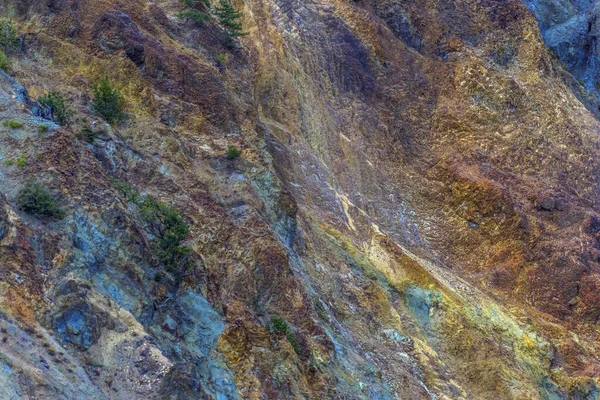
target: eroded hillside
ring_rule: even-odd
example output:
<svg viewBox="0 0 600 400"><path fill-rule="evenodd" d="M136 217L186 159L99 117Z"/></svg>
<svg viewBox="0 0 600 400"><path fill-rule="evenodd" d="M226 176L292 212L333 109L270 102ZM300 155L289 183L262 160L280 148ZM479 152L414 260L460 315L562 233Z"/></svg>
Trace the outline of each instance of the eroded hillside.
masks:
<svg viewBox="0 0 600 400"><path fill-rule="evenodd" d="M21 51L11 54L11 72L0 80L0 167L0 399L597 399L600 367L597 353L600 306L599 124L592 113L595 99L576 83L564 64L545 48L535 15L518 0L366 0L352 1L236 0L233 5L243 13L244 35L235 46L224 46L223 30L213 19L201 24L178 16L185 4L177 0L0 0L5 14L12 10L19 32L25 35ZM155 247L162 233L148 216L149 197L180 213L189 229L182 244L190 253L186 269L172 269ZM106 75L124 95L128 120L111 127L92 113L92 86ZM19 190L35 181L57 199L64 218L35 217L19 206ZM36 99L52 90L62 93L75 113L68 127L41 118ZM226 157L229 145L242 150L239 158Z"/></svg>

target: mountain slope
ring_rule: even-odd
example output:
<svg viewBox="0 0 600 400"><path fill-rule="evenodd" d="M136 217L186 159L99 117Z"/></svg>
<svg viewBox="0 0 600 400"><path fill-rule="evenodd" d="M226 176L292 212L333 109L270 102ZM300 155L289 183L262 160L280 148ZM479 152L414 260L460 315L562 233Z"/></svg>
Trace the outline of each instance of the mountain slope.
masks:
<svg viewBox="0 0 600 400"><path fill-rule="evenodd" d="M234 48L224 45L222 29L213 21L200 25L177 16L184 6L177 0L2 1L3 10L13 7L20 32L26 33L23 52L12 56L12 77L0 76L1 119L24 125L0 127L1 212L0 217L0 363L0 398L350 399L441 398L515 399L598 398L597 322L600 315L600 258L598 202L598 122L577 96L562 65L545 49L535 16L517 0L330 1L248 0L233 3L242 12L245 35ZM169 271L156 249L157 234L142 201L152 195L180 212L189 228L184 244L191 251L190 264L184 271ZM90 105L93 84L106 75L124 93L129 120L112 128L93 115ZM65 219L36 218L18 206L18 191L31 178L47 187L65 211ZM34 98L54 89L64 94L76 112L71 127L61 127L37 116ZM227 146L238 146L242 157L228 160Z"/></svg>

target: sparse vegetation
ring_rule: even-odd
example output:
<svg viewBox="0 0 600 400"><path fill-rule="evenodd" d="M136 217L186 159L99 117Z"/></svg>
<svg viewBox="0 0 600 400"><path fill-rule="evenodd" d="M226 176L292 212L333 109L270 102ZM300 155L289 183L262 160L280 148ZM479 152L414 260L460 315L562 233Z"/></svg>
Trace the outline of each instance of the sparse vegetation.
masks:
<svg viewBox="0 0 600 400"><path fill-rule="evenodd" d="M7 71L10 67L10 61L8 57L4 51L0 51L0 69Z"/></svg>
<svg viewBox="0 0 600 400"><path fill-rule="evenodd" d="M296 354L301 355L302 350L297 341L287 322L283 318L279 317L271 317L271 323L270 330L272 334L283 334L286 338L296 353Z"/></svg>
<svg viewBox="0 0 600 400"><path fill-rule="evenodd" d="M227 66L228 58L226 54L221 53L217 56L216 60L216 64L219 69L220 72L222 73L226 70Z"/></svg>
<svg viewBox="0 0 600 400"><path fill-rule="evenodd" d="M26 166L27 162L27 155L23 154L18 158L16 162L18 166L22 168Z"/></svg>
<svg viewBox="0 0 600 400"><path fill-rule="evenodd" d="M5 160L4 164L7 166L10 166L14 165L14 160L12 159L9 159Z"/></svg>
<svg viewBox="0 0 600 400"><path fill-rule="evenodd" d="M168 272L177 274L186 270L191 264L190 256L191 250L181 244L189 232L189 228L180 214L179 211L165 203L156 201L152 196L147 196L140 205L140 211L142 216L147 223L149 230L156 239L154 244L158 259Z"/></svg>
<svg viewBox="0 0 600 400"><path fill-rule="evenodd" d="M214 13L219 23L224 29L229 39L234 39L248 34L243 31L240 20L243 14L235 9L229 0L219 0L219 5L215 8Z"/></svg>
<svg viewBox="0 0 600 400"><path fill-rule="evenodd" d="M3 124L4 127L9 127L15 129L21 128L23 125L22 123L12 120L10 121L4 121Z"/></svg>
<svg viewBox="0 0 600 400"><path fill-rule="evenodd" d="M77 136L81 139L85 139L88 143L93 144L95 143L95 140L106 135L107 132L104 129L94 130L92 128L85 126L82 130Z"/></svg>
<svg viewBox="0 0 600 400"><path fill-rule="evenodd" d="M209 14L203 12L192 10L188 10L184 11L181 11L176 15L180 18L188 18L192 20L199 25L202 24L210 18Z"/></svg>
<svg viewBox="0 0 600 400"><path fill-rule="evenodd" d="M4 53L8 54L9 50L19 48L20 40L18 36L17 30L14 25L11 19L7 18L0 18L0 47L4 47Z"/></svg>
<svg viewBox="0 0 600 400"><path fill-rule="evenodd" d="M120 191L125 198L130 202L138 205L140 198L139 194L131 184L123 182L115 178L111 180L113 187Z"/></svg>
<svg viewBox="0 0 600 400"><path fill-rule="evenodd" d="M111 125L124 121L126 115L123 109L124 101L120 91L117 89L113 88L112 84L106 75L102 80L93 86L94 98L92 105L93 111Z"/></svg>
<svg viewBox="0 0 600 400"><path fill-rule="evenodd" d="M226 156L226 157L228 160L232 160L239 157L241 154L241 153L237 148L236 146L229 146L228 149Z"/></svg>
<svg viewBox="0 0 600 400"><path fill-rule="evenodd" d="M279 317L272 317L271 320L271 325L273 333L281 333L285 334L289 332L289 326L288 324L283 318Z"/></svg>
<svg viewBox="0 0 600 400"><path fill-rule="evenodd" d="M38 130L40 133L47 132L49 129L50 128L46 125L40 125L38 128Z"/></svg>
<svg viewBox="0 0 600 400"><path fill-rule="evenodd" d="M32 215L50 217L58 219L64 218L65 212L58 206L56 201L43 186L33 182L30 182L21 188L18 194L17 203L22 210Z"/></svg>
<svg viewBox="0 0 600 400"><path fill-rule="evenodd" d="M191 262L189 256L191 252L188 247L180 245L189 233L189 228L178 210L163 202L159 202L151 196L146 196L142 201L139 194L133 185L121 181L115 178L111 182L114 187L131 203L139 205L141 215L148 225L148 229L154 238L154 247L158 259L168 272L175 274L183 273L189 266ZM163 276L160 272L155 275L155 281L159 282Z"/></svg>
<svg viewBox="0 0 600 400"><path fill-rule="evenodd" d="M200 25L210 19L208 11L210 7L210 2L207 0L181 0L181 2L187 8L176 15L180 18L187 18L192 20L196 23Z"/></svg>
<svg viewBox="0 0 600 400"><path fill-rule="evenodd" d="M41 96L37 99L40 104L47 107L50 107L51 109L53 119L59 124L64 126L69 125L71 117L74 115L74 111L68 108L66 100L60 93L53 91L45 95Z"/></svg>

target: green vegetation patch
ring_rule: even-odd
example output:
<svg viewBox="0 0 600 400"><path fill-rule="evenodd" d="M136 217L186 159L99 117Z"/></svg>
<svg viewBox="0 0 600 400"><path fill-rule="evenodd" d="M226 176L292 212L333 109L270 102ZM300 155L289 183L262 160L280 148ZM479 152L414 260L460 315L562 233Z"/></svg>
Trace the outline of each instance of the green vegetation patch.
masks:
<svg viewBox="0 0 600 400"><path fill-rule="evenodd" d="M11 19L7 18L0 18L0 45L4 50L5 55L9 50L18 48L20 44L20 41L17 30L14 25Z"/></svg>
<svg viewBox="0 0 600 400"><path fill-rule="evenodd" d="M238 158L241 154L241 153L236 146L229 146L228 149L226 157L227 159L232 160Z"/></svg>
<svg viewBox="0 0 600 400"><path fill-rule="evenodd" d="M43 106L51 108L52 114L53 119L59 124L64 126L69 125L71 117L75 114L72 110L68 108L66 99L59 93L55 91L52 91L45 95L41 96L37 99L39 103Z"/></svg>
<svg viewBox="0 0 600 400"><path fill-rule="evenodd" d="M87 143L91 144L95 144L96 139L106 136L107 133L105 129L93 130L92 128L85 126L80 133L76 135L79 138L86 141Z"/></svg>
<svg viewBox="0 0 600 400"><path fill-rule="evenodd" d="M44 187L34 182L29 182L19 190L17 199L17 203L22 210L30 214L38 216L60 219L64 218L65 213L57 204L57 202Z"/></svg>
<svg viewBox="0 0 600 400"><path fill-rule="evenodd" d="M210 8L210 2L207 0L181 0L181 3L185 6L185 10L177 13L177 17L180 18L190 19L196 23L196 24L201 25L205 22L210 19L210 14L207 12Z"/></svg>
<svg viewBox="0 0 600 400"><path fill-rule="evenodd" d="M130 203L138 204L140 200L140 195L135 189L133 185L128 183L123 182L115 178L111 180L112 185L125 197L127 201L132 202Z"/></svg>
<svg viewBox="0 0 600 400"><path fill-rule="evenodd" d="M4 127L9 127L15 129L17 129L23 127L23 124L17 121L12 120L10 121L4 121L3 124Z"/></svg>
<svg viewBox="0 0 600 400"><path fill-rule="evenodd" d="M100 116L107 122L112 125L122 122L125 119L126 115L123 109L124 105L124 100L121 92L113 87L111 82L106 75L100 82L96 83L93 87L94 98L92 104L92 109L96 115Z"/></svg>
<svg viewBox="0 0 600 400"><path fill-rule="evenodd" d="M247 33L243 32L242 25L240 21L243 15L243 14L235 9L229 0L219 0L219 5L215 8L214 13L220 25L223 27L229 38L235 38L247 35Z"/></svg>
<svg viewBox="0 0 600 400"><path fill-rule="evenodd" d="M4 51L0 51L0 69L5 70L5 71L9 69L11 64L9 59L5 52Z"/></svg>
<svg viewBox="0 0 600 400"><path fill-rule="evenodd" d="M296 339L296 338L289 325L285 319L278 317L271 317L270 332L276 335L284 335L294 350L298 355L302 355L302 350Z"/></svg>
<svg viewBox="0 0 600 400"><path fill-rule="evenodd" d="M191 250L182 244L188 233L189 229L178 210L163 202L159 202L151 196L147 196L140 204L140 212L145 221L147 222L149 231L155 236L154 245L158 259L168 272L175 273L180 273L186 270L191 264L190 256Z"/></svg>
<svg viewBox="0 0 600 400"><path fill-rule="evenodd" d="M23 154L16 160L17 166L21 167L22 168L26 166L27 162L27 155Z"/></svg>

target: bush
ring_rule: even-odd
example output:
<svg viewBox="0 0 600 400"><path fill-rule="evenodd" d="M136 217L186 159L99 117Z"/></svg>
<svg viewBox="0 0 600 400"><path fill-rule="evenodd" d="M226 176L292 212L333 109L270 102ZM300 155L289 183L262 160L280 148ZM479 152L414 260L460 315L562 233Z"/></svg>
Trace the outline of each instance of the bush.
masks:
<svg viewBox="0 0 600 400"><path fill-rule="evenodd" d="M140 205L140 211L143 218L148 223L150 232L156 237L154 245L159 261L162 263L166 270L172 273L180 273L186 270L190 266L191 262L190 258L191 250L181 244L189 232L189 228L178 211L165 203L156 201L152 196L147 196Z"/></svg>
<svg viewBox="0 0 600 400"><path fill-rule="evenodd" d="M187 10L185 11L180 12L176 15L180 18L188 18L200 25L204 23L206 21L210 19L210 15L206 13L198 11L192 10Z"/></svg>
<svg viewBox="0 0 600 400"><path fill-rule="evenodd" d="M228 59L226 55L222 53L221 53L217 56L216 61L216 66L220 69L218 70L222 73L227 69L227 65Z"/></svg>
<svg viewBox="0 0 600 400"><path fill-rule="evenodd" d="M55 121L59 124L64 126L69 124L70 118L74 115L74 111L70 110L67 106L67 103L65 99L60 93L54 91L38 98L38 102L43 106L51 108L52 116Z"/></svg>
<svg viewBox="0 0 600 400"><path fill-rule="evenodd" d="M112 179L111 182L114 187L121 192L124 197L130 202L135 203L133 204L138 204L139 200L139 194L131 184L123 182L117 179Z"/></svg>
<svg viewBox="0 0 600 400"><path fill-rule="evenodd" d="M125 113L123 109L124 100L119 90L113 88L109 79L106 75L102 80L93 86L94 98L92 105L93 111L111 125L123 121L125 118Z"/></svg>
<svg viewBox="0 0 600 400"><path fill-rule="evenodd" d="M283 334L286 338L294 350L298 355L302 355L302 350L297 341L295 336L291 330L288 323L284 319L280 317L271 317L271 332L274 334Z"/></svg>
<svg viewBox="0 0 600 400"><path fill-rule="evenodd" d="M271 325L274 333L280 333L287 334L289 331L289 326L288 324L283 318L279 317L272 317L271 320Z"/></svg>
<svg viewBox="0 0 600 400"><path fill-rule="evenodd" d="M239 157L241 154L241 153L237 148L236 146L229 146L228 149L226 157L227 159L232 160Z"/></svg>
<svg viewBox="0 0 600 400"><path fill-rule="evenodd" d="M31 182L22 187L18 194L17 202L20 208L27 213L39 216L53 217L59 219L63 218L65 214L64 211L57 206L56 201L48 192L45 188L36 183Z"/></svg>
<svg viewBox="0 0 600 400"><path fill-rule="evenodd" d="M13 24L12 20L5 18L0 18L0 47L4 47L4 53L8 53L9 50L18 48L20 44L20 40L18 36L17 31Z"/></svg>
<svg viewBox="0 0 600 400"><path fill-rule="evenodd" d="M82 129L81 133L76 135L77 137L81 139L85 139L88 143L93 145L94 144L96 139L103 137L107 134L106 130L102 129L96 131L87 126Z"/></svg>
<svg viewBox="0 0 600 400"><path fill-rule="evenodd" d="M10 67L10 61L8 57L4 51L0 51L0 69L7 71Z"/></svg>
<svg viewBox="0 0 600 400"><path fill-rule="evenodd" d="M205 11L209 9L210 5L209 0L180 0L186 6L186 10L180 12L176 15L180 18L188 18L192 20L196 23L200 25L206 21L210 19L210 15Z"/></svg>
<svg viewBox="0 0 600 400"><path fill-rule="evenodd" d="M3 124L4 127L9 127L15 129L20 128L24 125L22 123L12 120L10 121L4 121Z"/></svg>
<svg viewBox="0 0 600 400"><path fill-rule="evenodd" d="M27 162L27 155L22 155L16 160L17 166L18 166L22 168L26 166Z"/></svg>

